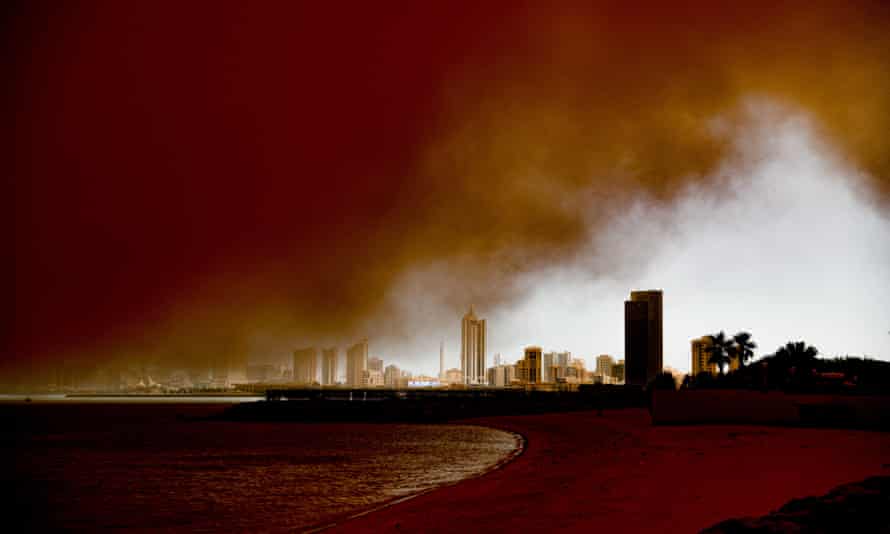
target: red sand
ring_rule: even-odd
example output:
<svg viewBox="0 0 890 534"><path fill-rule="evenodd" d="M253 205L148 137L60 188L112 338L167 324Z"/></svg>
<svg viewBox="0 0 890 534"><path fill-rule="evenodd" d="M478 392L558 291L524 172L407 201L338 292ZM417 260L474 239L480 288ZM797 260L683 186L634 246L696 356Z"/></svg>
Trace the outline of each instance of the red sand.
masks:
<svg viewBox="0 0 890 534"><path fill-rule="evenodd" d="M878 474L890 474L890 433L840 430L742 426L652 426L645 410L608 411L601 417L594 412L474 419L466 422L522 433L528 439L526 452L505 467L483 476L440 489L338 525L335 530L354 532L404 531L411 532L466 532L520 530L566 530L644 532L692 532L732 517L766 514L794 497L823 494L834 486Z"/></svg>

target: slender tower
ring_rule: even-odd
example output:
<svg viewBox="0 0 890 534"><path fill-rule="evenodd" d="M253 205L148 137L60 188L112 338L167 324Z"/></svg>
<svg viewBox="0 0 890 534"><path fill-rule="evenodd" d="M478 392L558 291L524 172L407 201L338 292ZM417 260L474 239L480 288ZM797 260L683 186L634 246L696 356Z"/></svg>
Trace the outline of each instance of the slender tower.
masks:
<svg viewBox="0 0 890 534"><path fill-rule="evenodd" d="M440 381L444 379L444 371L445 373L444 364L444 342L440 340L440 353L439 364L440 362L439 377Z"/></svg>
<svg viewBox="0 0 890 534"><path fill-rule="evenodd" d="M464 383L468 385L485 385L485 352L486 320L477 318L471 305L469 312L462 318L461 336L462 340L461 349L461 367Z"/></svg>

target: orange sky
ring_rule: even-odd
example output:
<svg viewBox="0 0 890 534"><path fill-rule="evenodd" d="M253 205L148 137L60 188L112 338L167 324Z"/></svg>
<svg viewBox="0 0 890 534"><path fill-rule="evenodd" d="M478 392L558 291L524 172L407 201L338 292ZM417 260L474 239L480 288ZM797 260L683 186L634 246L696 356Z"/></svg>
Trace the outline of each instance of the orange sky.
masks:
<svg viewBox="0 0 890 534"><path fill-rule="evenodd" d="M388 293L403 274L443 261L460 275L442 315L458 314L469 301L494 310L523 294L515 277L570 260L614 211L641 197L668 206L690 181L721 188L713 174L735 138L740 101L761 95L814 115L819 129L868 178L867 198L886 212L890 199L890 7L884 2L827 2L748 2L730 9L709 1L669 7L656 3L601 2L581 8L505 3L444 2L435 6L405 2L380 6L318 7L285 2L244 5L239 3L101 2L72 5L30 2L6 10L4 29L5 104L12 114L12 158L7 173L12 185L14 320L7 327L6 364L113 354L147 354L186 364L212 354L241 352L256 333L283 341L359 336L368 316L385 312Z"/></svg>

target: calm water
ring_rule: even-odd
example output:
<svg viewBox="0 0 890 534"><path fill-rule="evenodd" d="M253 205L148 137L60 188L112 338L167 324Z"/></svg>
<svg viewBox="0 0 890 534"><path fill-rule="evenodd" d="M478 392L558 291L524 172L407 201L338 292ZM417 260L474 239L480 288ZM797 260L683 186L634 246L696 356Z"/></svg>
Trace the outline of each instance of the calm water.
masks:
<svg viewBox="0 0 890 534"><path fill-rule="evenodd" d="M221 406L156 404L42 403L1 403L3 461L13 463L3 469L8 488L14 488L16 512L25 531L60 529L83 531L122 528L133 530L275 531L298 530L325 523L402 496L472 476L495 466L519 446L515 435L475 426L242 423L191 421L180 418L219 412Z"/></svg>

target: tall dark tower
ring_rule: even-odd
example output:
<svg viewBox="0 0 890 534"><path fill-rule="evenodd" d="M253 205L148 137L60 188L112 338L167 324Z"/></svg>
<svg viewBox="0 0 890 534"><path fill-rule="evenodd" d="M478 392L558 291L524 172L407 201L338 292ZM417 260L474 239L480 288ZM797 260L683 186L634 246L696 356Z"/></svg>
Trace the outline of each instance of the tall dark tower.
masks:
<svg viewBox="0 0 890 534"><path fill-rule="evenodd" d="M632 291L630 300L625 301L625 382L630 385L644 386L650 382L663 367L662 308L662 290L650 290L648 291Z"/></svg>

